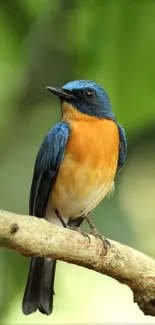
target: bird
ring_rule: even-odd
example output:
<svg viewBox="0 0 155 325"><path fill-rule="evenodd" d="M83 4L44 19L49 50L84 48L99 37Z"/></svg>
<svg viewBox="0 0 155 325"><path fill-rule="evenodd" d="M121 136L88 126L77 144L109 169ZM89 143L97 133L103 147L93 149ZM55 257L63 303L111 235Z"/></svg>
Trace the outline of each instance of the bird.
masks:
<svg viewBox="0 0 155 325"><path fill-rule="evenodd" d="M126 159L127 149L127 142L124 128L117 122L112 109L108 95L102 87L93 81L85 80L75 80L68 83L61 87L48 86L47 89L59 98L61 109L61 119L46 135L41 145L36 158L30 193L29 206L29 214L40 218L44 218L49 222L62 226L75 229L80 231L80 225L85 219L89 224L93 234L101 237L99 233L89 217L89 213L113 190L115 176L122 168ZM32 257L29 272L22 303L23 314L28 315L38 310L43 314L50 315L53 309L54 283L56 265L56 261L52 259L40 257ZM102 241L106 244L106 240Z"/></svg>

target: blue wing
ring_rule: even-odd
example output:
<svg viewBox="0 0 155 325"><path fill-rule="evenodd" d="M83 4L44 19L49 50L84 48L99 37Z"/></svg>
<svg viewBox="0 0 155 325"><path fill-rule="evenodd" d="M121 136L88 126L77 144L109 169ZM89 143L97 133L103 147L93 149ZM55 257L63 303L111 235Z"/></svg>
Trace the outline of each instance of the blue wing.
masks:
<svg viewBox="0 0 155 325"><path fill-rule="evenodd" d="M60 122L53 128L52 128L46 136L39 150L36 160L35 164L33 177L30 194L29 207L29 211L30 215L34 215L38 217L44 217L49 196L50 193L54 185L60 165L64 156L65 150L69 135L70 131L69 124L64 122Z"/></svg>
<svg viewBox="0 0 155 325"><path fill-rule="evenodd" d="M126 158L127 150L127 143L124 129L123 128L121 125L117 124L119 132L119 141L120 139L119 146L119 152L118 163L117 172L119 172L122 168L124 164Z"/></svg>

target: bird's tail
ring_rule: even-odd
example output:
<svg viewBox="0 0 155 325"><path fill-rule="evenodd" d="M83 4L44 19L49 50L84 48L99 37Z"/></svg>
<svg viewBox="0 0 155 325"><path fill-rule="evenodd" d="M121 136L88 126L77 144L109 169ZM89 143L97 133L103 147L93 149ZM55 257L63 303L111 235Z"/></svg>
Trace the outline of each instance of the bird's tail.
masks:
<svg viewBox="0 0 155 325"><path fill-rule="evenodd" d="M40 312L47 315L50 315L52 311L53 307L54 284L55 271L56 265L56 260L45 258L32 258L31 261L29 273L25 291L23 299L22 308L24 314L27 315L32 313L39 309Z"/></svg>

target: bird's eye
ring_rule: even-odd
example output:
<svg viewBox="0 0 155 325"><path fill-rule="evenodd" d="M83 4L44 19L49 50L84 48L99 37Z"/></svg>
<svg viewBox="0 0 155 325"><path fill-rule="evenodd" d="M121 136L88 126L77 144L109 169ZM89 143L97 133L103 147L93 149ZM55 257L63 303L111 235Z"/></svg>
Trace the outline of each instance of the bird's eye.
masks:
<svg viewBox="0 0 155 325"><path fill-rule="evenodd" d="M89 99L91 99L95 97L94 91L91 89L86 89L85 92L85 96Z"/></svg>

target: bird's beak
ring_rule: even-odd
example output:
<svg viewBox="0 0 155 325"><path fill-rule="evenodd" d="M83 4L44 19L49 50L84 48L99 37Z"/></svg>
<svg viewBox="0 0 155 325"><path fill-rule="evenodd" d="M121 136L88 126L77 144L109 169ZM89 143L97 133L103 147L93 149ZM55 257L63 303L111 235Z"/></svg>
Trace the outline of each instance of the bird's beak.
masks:
<svg viewBox="0 0 155 325"><path fill-rule="evenodd" d="M59 88L58 88L51 86L47 86L46 89L50 91L55 95L61 98L71 99L75 99L75 96L71 94L66 92L66 91Z"/></svg>

